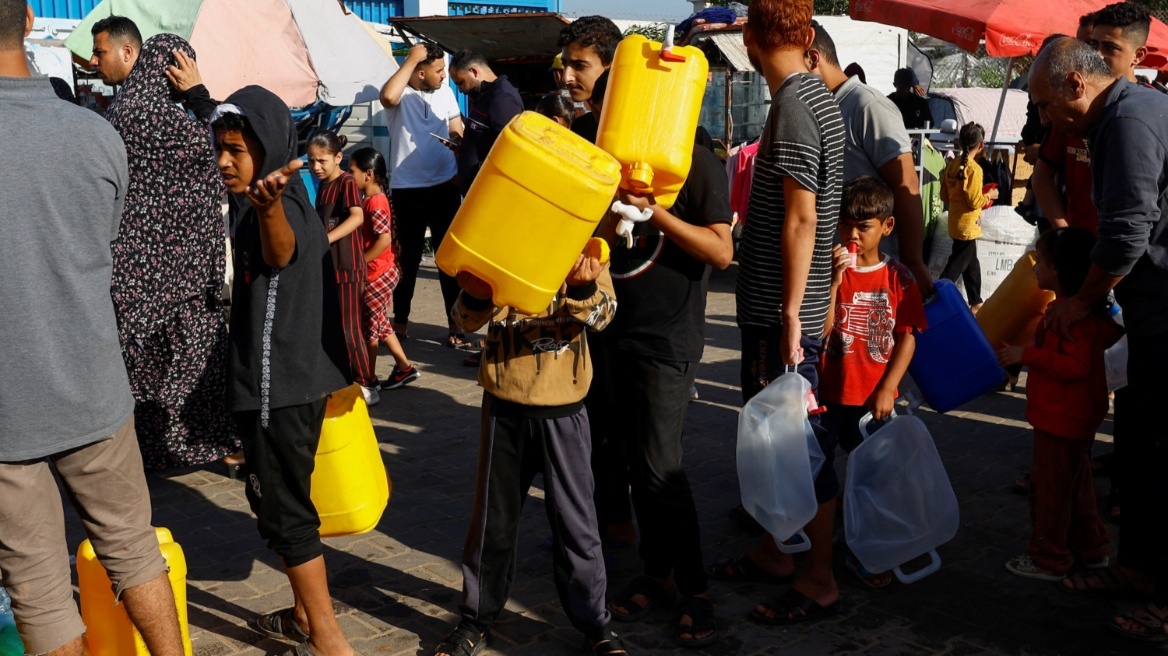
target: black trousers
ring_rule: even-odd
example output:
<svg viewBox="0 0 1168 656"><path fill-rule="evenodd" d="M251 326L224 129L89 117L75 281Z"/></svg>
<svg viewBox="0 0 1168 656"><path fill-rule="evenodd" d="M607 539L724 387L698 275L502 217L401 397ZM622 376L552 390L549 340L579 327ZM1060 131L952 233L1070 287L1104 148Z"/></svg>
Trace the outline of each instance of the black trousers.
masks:
<svg viewBox="0 0 1168 656"><path fill-rule="evenodd" d="M590 637L597 636L608 624L611 618L605 604L606 574L592 497L593 481L590 466L590 432L587 412L583 408L567 417L541 417L537 407L526 413L511 406L505 415L495 416L491 407L500 405L484 392L474 508L463 551L462 569L464 578L462 617L483 629L491 628L504 608L515 573L520 514L535 474L543 474L546 511L553 537L553 575L560 601L574 627Z"/></svg>
<svg viewBox="0 0 1168 656"><path fill-rule="evenodd" d="M615 383L611 376L609 360L614 355L603 339L604 333L589 335L588 345L593 369L593 381L585 401L591 427L592 455L591 463L595 484L594 498L599 526L602 536L609 525L632 521L629 468L624 444L615 428L620 420L616 415L615 399L612 393Z"/></svg>
<svg viewBox="0 0 1168 656"><path fill-rule="evenodd" d="M400 259L401 279L393 294L394 322L403 325L408 324L419 269L424 247L426 227L430 229L432 247L436 253L461 204L461 198L458 187L450 181L436 186L422 188L394 189L391 198L395 229L400 248ZM439 278L445 309L448 314L455 302L460 290L458 283L454 278L440 271Z"/></svg>
<svg viewBox="0 0 1168 656"><path fill-rule="evenodd" d="M267 429L262 426L259 410L234 413L247 464L248 478L245 487L246 498L257 519L259 532L274 552L282 558L286 567L294 567L309 562L324 553L319 533L320 523L319 516L310 498L311 476L315 467L315 457L325 414L327 398L307 404L271 410Z"/></svg>
<svg viewBox="0 0 1168 656"><path fill-rule="evenodd" d="M1119 544L1118 564L1137 570L1156 582L1160 602L1168 601L1168 525L1165 520L1165 510L1168 506L1168 430L1165 426L1161 404L1164 399L1164 373L1168 368L1168 334L1149 336L1128 335L1128 385L1115 393L1114 412L1116 447L1113 464L1123 489L1122 505L1123 521Z"/></svg>
<svg viewBox="0 0 1168 656"><path fill-rule="evenodd" d="M959 277L963 280L969 305L974 306L982 303L981 292L981 268L977 257L976 240L953 240L951 254L941 274L942 278L947 279L956 283Z"/></svg>
<svg viewBox="0 0 1168 656"><path fill-rule="evenodd" d="M699 524L693 494L682 463L684 422L698 363L661 361L623 351L609 354L610 377L605 382L612 390L616 420L611 427L626 452L632 488L632 499L640 529L640 553L646 575L661 579L673 573L678 591L684 595L702 594L707 590L707 576L703 565Z"/></svg>

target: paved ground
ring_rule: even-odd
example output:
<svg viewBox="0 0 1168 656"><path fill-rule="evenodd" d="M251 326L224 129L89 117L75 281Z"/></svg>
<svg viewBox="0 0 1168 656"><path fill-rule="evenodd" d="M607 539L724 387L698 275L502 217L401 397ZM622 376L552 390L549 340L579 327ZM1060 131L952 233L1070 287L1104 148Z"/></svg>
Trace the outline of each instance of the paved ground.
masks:
<svg viewBox="0 0 1168 656"><path fill-rule="evenodd" d="M1026 501L1009 490L1012 480L1027 467L1030 446L1022 393L1000 393L985 397L950 415L923 414L941 452L961 504L962 524L956 539L941 549L944 569L918 583L870 591L848 575L836 553L845 611L836 618L785 630L756 625L745 618L754 602L782 591L771 586L712 584L722 639L705 654L1137 654L1146 647L1112 637L1101 625L1117 605L1060 593L1053 585L1019 579L1004 571L1004 561L1024 550L1028 527ZM333 596L342 625L355 646L365 654L428 654L455 622L462 581L457 564L471 506L481 390L459 354L439 346L445 331L433 268L420 283L408 352L420 365L424 378L403 390L386 393L372 414L395 492L378 529L363 536L327 540L326 553ZM289 605L289 583L258 536L240 483L224 478L217 467L178 472L151 480L156 525L169 527L187 555L191 632L196 656L282 653L288 646L262 638L245 627L248 617ZM758 539L739 530L725 514L737 501L734 448L738 408L738 333L733 322L733 269L715 276L709 301L706 355L697 376L700 400L691 404L687 419L687 463L701 518L707 563L743 552ZM580 654L579 638L565 619L554 592L541 492L535 488L521 523L517 579L490 654ZM616 626L635 654L684 653L672 643L673 612L661 611L640 624ZM636 552L617 551L609 572L613 591L638 572ZM72 545L82 539L76 521L71 524ZM393 362L383 355L378 370L386 374Z"/></svg>

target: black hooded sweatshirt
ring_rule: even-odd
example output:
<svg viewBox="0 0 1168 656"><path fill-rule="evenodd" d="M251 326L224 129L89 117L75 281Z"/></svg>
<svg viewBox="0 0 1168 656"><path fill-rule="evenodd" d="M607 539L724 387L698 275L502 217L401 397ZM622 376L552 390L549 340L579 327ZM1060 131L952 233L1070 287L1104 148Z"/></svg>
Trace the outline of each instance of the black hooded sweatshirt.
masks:
<svg viewBox="0 0 1168 656"><path fill-rule="evenodd" d="M273 269L264 262L257 213L246 203L235 236L234 280L229 349L230 381L230 406L233 411L260 411L263 420L269 410L306 404L323 398L351 383L351 378L341 324L334 270L326 235L299 175L290 181L281 197L285 214L297 244L292 260L282 269ZM240 108L265 151L256 179L266 176L295 158L296 135L289 110L276 95L259 86L250 86L233 93L225 102Z"/></svg>

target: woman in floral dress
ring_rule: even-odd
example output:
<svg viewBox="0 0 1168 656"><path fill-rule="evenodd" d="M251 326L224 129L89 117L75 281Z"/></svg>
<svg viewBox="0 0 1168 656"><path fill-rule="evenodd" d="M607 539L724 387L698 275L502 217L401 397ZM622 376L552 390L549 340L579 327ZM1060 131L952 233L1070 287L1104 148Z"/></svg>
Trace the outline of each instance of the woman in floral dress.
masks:
<svg viewBox="0 0 1168 656"><path fill-rule="evenodd" d="M193 58L195 53L186 41L172 34L160 34L146 41L128 80L106 114L125 142L130 168L130 182L119 232L113 244L114 261L112 291L124 359L136 401L135 424L146 469L165 470L217 461L241 449L226 407L226 327L219 302L225 267L225 233L220 207L223 188L207 127L178 107L165 70L174 63L173 50L181 50Z"/></svg>

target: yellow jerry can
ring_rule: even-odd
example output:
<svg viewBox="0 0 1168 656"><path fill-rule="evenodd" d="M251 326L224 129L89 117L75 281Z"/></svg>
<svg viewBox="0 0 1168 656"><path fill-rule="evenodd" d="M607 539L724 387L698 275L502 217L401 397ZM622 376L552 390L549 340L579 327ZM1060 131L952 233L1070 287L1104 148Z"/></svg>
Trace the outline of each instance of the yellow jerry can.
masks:
<svg viewBox="0 0 1168 656"><path fill-rule="evenodd" d="M311 481L311 499L320 517L322 537L335 537L360 534L372 530L379 522L391 495L391 485L360 386L354 384L332 394L328 400Z"/></svg>
<svg viewBox="0 0 1168 656"><path fill-rule="evenodd" d="M691 46L673 47L649 40L642 35L632 35L620 41L615 54L599 123L597 145L615 157L621 164L621 187L631 192L652 193L664 209L672 206L690 171L695 136L708 77L708 62L700 49Z"/></svg>
<svg viewBox="0 0 1168 656"><path fill-rule="evenodd" d="M1054 299L1054 294L1039 288L1033 271L1036 261L1035 253L1031 250L1021 257L1007 276L977 313L976 318L992 347L996 350L1006 346L1028 346L1032 344L1035 331L1048 306Z"/></svg>
<svg viewBox="0 0 1168 656"><path fill-rule="evenodd" d="M115 602L111 581L99 561L89 540L84 540L78 549L76 557L82 619L86 626L85 642L91 656L149 656L149 652L140 634L131 623L123 604ZM175 599L185 655L192 656L192 646L189 632L186 587L187 567L182 549L173 539L171 532L165 528L155 528L163 557L169 569L169 578Z"/></svg>
<svg viewBox="0 0 1168 656"><path fill-rule="evenodd" d="M478 173L436 255L436 264L450 276L466 270L491 285L494 305L510 306L530 315L546 310L612 202L620 181L620 165L610 155L546 117L533 112L523 112L504 128Z"/></svg>

